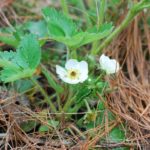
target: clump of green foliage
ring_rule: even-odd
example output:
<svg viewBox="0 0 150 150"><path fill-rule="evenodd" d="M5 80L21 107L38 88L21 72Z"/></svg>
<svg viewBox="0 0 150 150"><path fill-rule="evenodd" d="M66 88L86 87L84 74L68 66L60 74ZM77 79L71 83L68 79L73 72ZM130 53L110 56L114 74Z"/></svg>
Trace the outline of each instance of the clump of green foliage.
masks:
<svg viewBox="0 0 150 150"><path fill-rule="evenodd" d="M3 35L11 34L11 36L7 37L0 35L0 41L10 45L16 48L16 51L0 51L0 68L1 66L0 78L1 82L8 83L12 82L15 83L27 79L33 83L39 90L42 94L51 112L56 113L56 118L48 120L47 125L40 125L39 132L48 132L52 128L57 128L60 122L60 114L68 113L65 117L66 120L73 120L73 114L83 110L87 112L75 122L80 128L84 128L87 130L95 127L99 125L105 126L105 121L103 120L106 110L108 114L109 121L115 120L116 116L109 110L105 107L106 100L105 93L109 93L114 91L114 89L110 89L109 83L105 80L106 72L99 69L95 74L95 71L98 67L95 59L97 54L101 54L103 49L112 41L115 36L121 32L142 9L150 7L150 0L143 0L131 6L128 14L120 26L116 28L110 23L104 23L103 21L105 10L101 8L98 17L98 23L87 28L82 29L79 24L69 17L67 6L63 2L64 13L53 8L49 8L49 7L42 9L44 20L33 22L28 22L22 25L19 25L14 32L7 28L0 30ZM57 77L44 66L41 64L42 46L50 40L54 42L62 43L65 47L66 56L65 57L67 60L72 59L84 60L88 62L89 66L89 70L88 78L85 82L74 85L64 83L57 79ZM112 142L120 142L125 140L125 133L122 129L123 124L115 127L109 132L108 139ZM52 96L56 99L54 104L54 99L46 93L45 89L39 84L36 72L39 66L50 87L52 87L55 92ZM84 45L92 45L86 56L81 56L78 52ZM103 0L100 3L100 8L106 7L106 2ZM65 97L65 102L60 101L62 97ZM24 129L28 131L27 125L26 123ZM62 64L64 64L64 59L62 59ZM102 100L98 99L102 96ZM32 122L30 128L32 128ZM58 116L57 113L60 113ZM34 127L35 123L33 123Z"/></svg>

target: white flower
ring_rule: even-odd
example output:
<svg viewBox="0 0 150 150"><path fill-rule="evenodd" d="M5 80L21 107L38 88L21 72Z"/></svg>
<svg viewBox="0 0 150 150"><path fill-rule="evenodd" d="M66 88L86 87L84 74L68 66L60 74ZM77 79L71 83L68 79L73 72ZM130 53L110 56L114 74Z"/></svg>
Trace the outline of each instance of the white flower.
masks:
<svg viewBox="0 0 150 150"><path fill-rule="evenodd" d="M62 80L67 83L71 84L75 84L84 82L88 77L88 65L86 61L84 61L78 62L78 61L74 59L71 59L67 61L65 65L65 68L62 67L58 65L56 65L56 72L61 80Z"/></svg>
<svg viewBox="0 0 150 150"><path fill-rule="evenodd" d="M111 59L103 54L102 54L99 60L101 69L106 71L107 74L111 74L115 73L119 71L119 64L115 59Z"/></svg>

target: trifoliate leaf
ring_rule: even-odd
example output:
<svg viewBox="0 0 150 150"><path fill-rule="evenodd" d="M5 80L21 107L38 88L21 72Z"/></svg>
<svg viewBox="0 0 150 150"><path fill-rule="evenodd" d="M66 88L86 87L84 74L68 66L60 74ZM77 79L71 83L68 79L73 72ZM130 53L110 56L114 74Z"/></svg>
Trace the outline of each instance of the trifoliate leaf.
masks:
<svg viewBox="0 0 150 150"><path fill-rule="evenodd" d="M81 46L101 39L109 35L111 32L113 28L112 24L105 24L103 25L98 29L95 27L89 30L82 32L84 31L81 31L77 32L77 27L73 21L67 17L62 13L59 12L54 9L50 8L44 8L43 11L44 16L47 23L48 30L50 38L59 42L63 43L68 46L77 48Z"/></svg>
<svg viewBox="0 0 150 150"><path fill-rule="evenodd" d="M110 34L113 28L114 27L110 24L104 24L99 30L95 30L95 28L88 31L83 32L83 31L78 33L71 37L57 36L52 38L55 40L59 42L61 42L70 47L75 47L77 48L81 46L92 42L95 41L99 40L104 38Z"/></svg>
<svg viewBox="0 0 150 150"><path fill-rule="evenodd" d="M44 9L43 10L43 14L45 18L47 23L50 36L54 37L56 36L60 36L69 37L74 35L75 33L76 35L77 29L75 23L61 12L59 12L52 8L48 8L48 7Z"/></svg>
<svg viewBox="0 0 150 150"><path fill-rule="evenodd" d="M20 43L18 48L16 52L11 51L9 52L0 52L0 67L4 68L3 69L0 73L0 80L6 82L12 82L19 79L29 77L31 77L33 73L34 73L37 66L39 65L41 56L41 52L39 44L35 37L31 34L25 36Z"/></svg>

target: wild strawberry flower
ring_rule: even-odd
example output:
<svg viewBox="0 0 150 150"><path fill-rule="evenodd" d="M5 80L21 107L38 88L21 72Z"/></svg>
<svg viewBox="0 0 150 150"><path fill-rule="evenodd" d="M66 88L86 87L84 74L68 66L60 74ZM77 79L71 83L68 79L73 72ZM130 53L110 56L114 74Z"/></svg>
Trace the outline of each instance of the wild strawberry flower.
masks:
<svg viewBox="0 0 150 150"><path fill-rule="evenodd" d="M75 84L84 82L88 77L88 65L86 61L84 61L78 62L78 61L74 59L70 59L66 62L65 67L65 68L62 67L58 65L56 65L56 72L61 80L62 80L67 83L71 84Z"/></svg>
<svg viewBox="0 0 150 150"><path fill-rule="evenodd" d="M113 74L118 72L120 67L119 68L119 64L115 59L111 59L103 54L102 54L99 59L100 67L102 70L106 71L106 74Z"/></svg>

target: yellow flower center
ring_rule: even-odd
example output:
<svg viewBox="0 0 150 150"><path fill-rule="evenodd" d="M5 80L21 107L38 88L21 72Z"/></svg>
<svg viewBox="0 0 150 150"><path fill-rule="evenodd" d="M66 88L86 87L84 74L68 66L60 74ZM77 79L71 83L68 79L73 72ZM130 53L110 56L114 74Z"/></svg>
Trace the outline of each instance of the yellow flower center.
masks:
<svg viewBox="0 0 150 150"><path fill-rule="evenodd" d="M72 69L70 70L68 70L68 77L71 79L78 79L79 78L80 72L79 71L74 69L75 70Z"/></svg>

